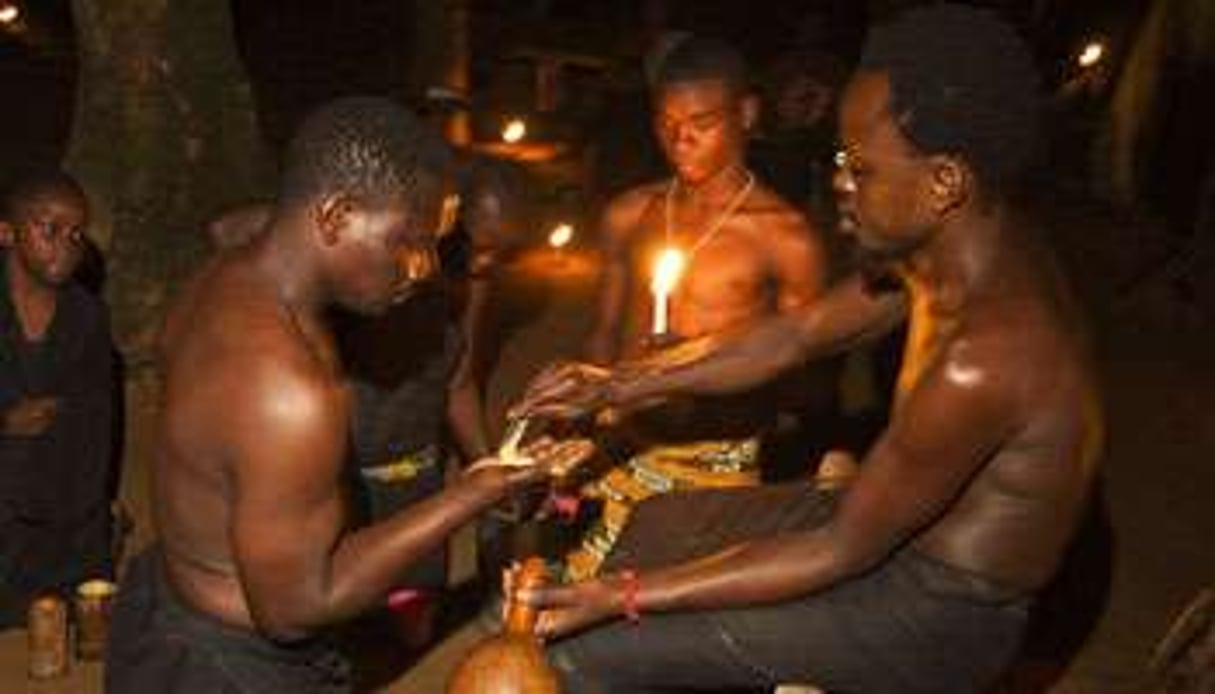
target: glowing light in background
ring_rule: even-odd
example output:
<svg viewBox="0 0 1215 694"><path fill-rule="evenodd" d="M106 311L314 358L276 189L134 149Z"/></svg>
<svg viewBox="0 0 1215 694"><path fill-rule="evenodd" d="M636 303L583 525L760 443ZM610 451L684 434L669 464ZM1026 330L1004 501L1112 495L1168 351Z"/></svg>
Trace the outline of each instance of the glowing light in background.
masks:
<svg viewBox="0 0 1215 694"><path fill-rule="evenodd" d="M0 0L0 24L7 25L13 25L21 18L21 10L19 6L14 3Z"/></svg>
<svg viewBox="0 0 1215 694"><path fill-rule="evenodd" d="M1105 55L1105 45L1100 40L1094 40L1086 44L1077 57L1077 64L1082 68L1090 68L1101 62Z"/></svg>
<svg viewBox="0 0 1215 694"><path fill-rule="evenodd" d="M509 143L518 143L527 135L527 126L525 121L519 118L515 118L508 121L504 126L501 133L502 141Z"/></svg>
<svg viewBox="0 0 1215 694"><path fill-rule="evenodd" d="M458 194L453 193L445 196L442 203L438 225L437 236L441 238L447 235L454 229L457 219L461 203L461 199Z"/></svg>
<svg viewBox="0 0 1215 694"><path fill-rule="evenodd" d="M574 228L571 224L565 223L559 223L551 232L548 238L548 242L551 247L556 249L560 249L566 246L572 241L574 234Z"/></svg>

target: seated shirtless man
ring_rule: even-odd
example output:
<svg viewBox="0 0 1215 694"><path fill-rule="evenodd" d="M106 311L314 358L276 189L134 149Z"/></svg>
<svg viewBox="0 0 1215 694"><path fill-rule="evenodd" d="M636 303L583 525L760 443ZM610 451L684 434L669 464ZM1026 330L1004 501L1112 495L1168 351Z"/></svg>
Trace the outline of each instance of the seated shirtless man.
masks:
<svg viewBox="0 0 1215 694"><path fill-rule="evenodd" d="M249 243L216 255L192 280L171 311L163 338L164 392L152 497L161 533L160 544L137 559L119 593L107 656L107 692L288 692L349 691L348 668L322 640L324 628L381 602L405 570L458 527L520 485L544 479L554 466L572 463L587 453L579 444L536 444L521 466L476 465L444 491L374 525L350 532L346 525L343 464L348 442L350 396L322 312L330 304L373 315L408 297L413 285L431 273L441 204L448 187L446 147L404 111L385 100L361 97L338 100L308 117L288 147L278 194L267 228Z"/></svg>
<svg viewBox="0 0 1215 694"><path fill-rule="evenodd" d="M568 415L675 394L728 392L776 377L799 362L861 343L911 321L891 420L842 494L825 496L804 482L772 487L669 495L639 506L598 580L520 593L520 597L543 610L539 629L554 641L549 654L571 692L760 686L807 681L833 692L981 692L994 682L1018 646L1032 599L1056 571L1090 496L1102 436L1101 415L1084 331L1063 278L1008 194L1032 151L1037 99L1032 57L1012 29L984 10L944 4L911 11L872 33L841 103L837 187L843 226L877 263L898 275L902 291L875 294L859 279L846 281L809 309L770 319L678 365L640 363L611 372L588 366L561 366L538 380L519 411Z"/></svg>

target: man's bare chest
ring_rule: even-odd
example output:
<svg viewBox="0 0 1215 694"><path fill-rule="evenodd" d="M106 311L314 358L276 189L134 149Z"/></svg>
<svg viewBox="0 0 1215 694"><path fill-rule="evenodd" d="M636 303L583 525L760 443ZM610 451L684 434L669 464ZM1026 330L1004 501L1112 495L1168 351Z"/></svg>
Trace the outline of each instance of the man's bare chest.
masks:
<svg viewBox="0 0 1215 694"><path fill-rule="evenodd" d="M766 250L754 236L747 219L739 219L724 225L709 239L695 228L666 229L661 219L644 219L631 245L630 262L635 287L643 293L648 292L657 271L658 259L665 249L675 249L684 259L672 296L712 303L718 300L731 302L765 293L775 280L773 265Z"/></svg>

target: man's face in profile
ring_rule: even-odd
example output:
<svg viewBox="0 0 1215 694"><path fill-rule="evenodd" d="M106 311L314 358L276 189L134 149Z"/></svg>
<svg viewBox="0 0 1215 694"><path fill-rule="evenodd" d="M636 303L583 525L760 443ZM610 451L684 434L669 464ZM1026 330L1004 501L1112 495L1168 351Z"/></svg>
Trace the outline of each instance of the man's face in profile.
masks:
<svg viewBox="0 0 1215 694"><path fill-rule="evenodd" d="M905 137L891 114L889 83L884 73L862 72L855 77L846 89L840 108L840 148L837 153L834 183L838 203L840 231L856 240L864 264L887 264L905 258L927 242L938 220L930 205L931 163Z"/></svg>

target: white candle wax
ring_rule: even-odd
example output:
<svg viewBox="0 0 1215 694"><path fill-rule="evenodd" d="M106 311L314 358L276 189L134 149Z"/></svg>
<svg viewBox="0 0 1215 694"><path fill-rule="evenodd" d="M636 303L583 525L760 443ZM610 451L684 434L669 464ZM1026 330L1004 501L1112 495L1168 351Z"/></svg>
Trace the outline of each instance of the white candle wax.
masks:
<svg viewBox="0 0 1215 694"><path fill-rule="evenodd" d="M668 294L664 292L655 292L653 304L653 312L652 333L656 335L664 335L667 331L668 301Z"/></svg>
<svg viewBox="0 0 1215 694"><path fill-rule="evenodd" d="M683 270L685 262L684 254L677 249L667 248L660 253L655 263L651 286L651 291L653 295L653 310L652 333L656 335L666 334L669 330L669 320L670 298L678 282Z"/></svg>

